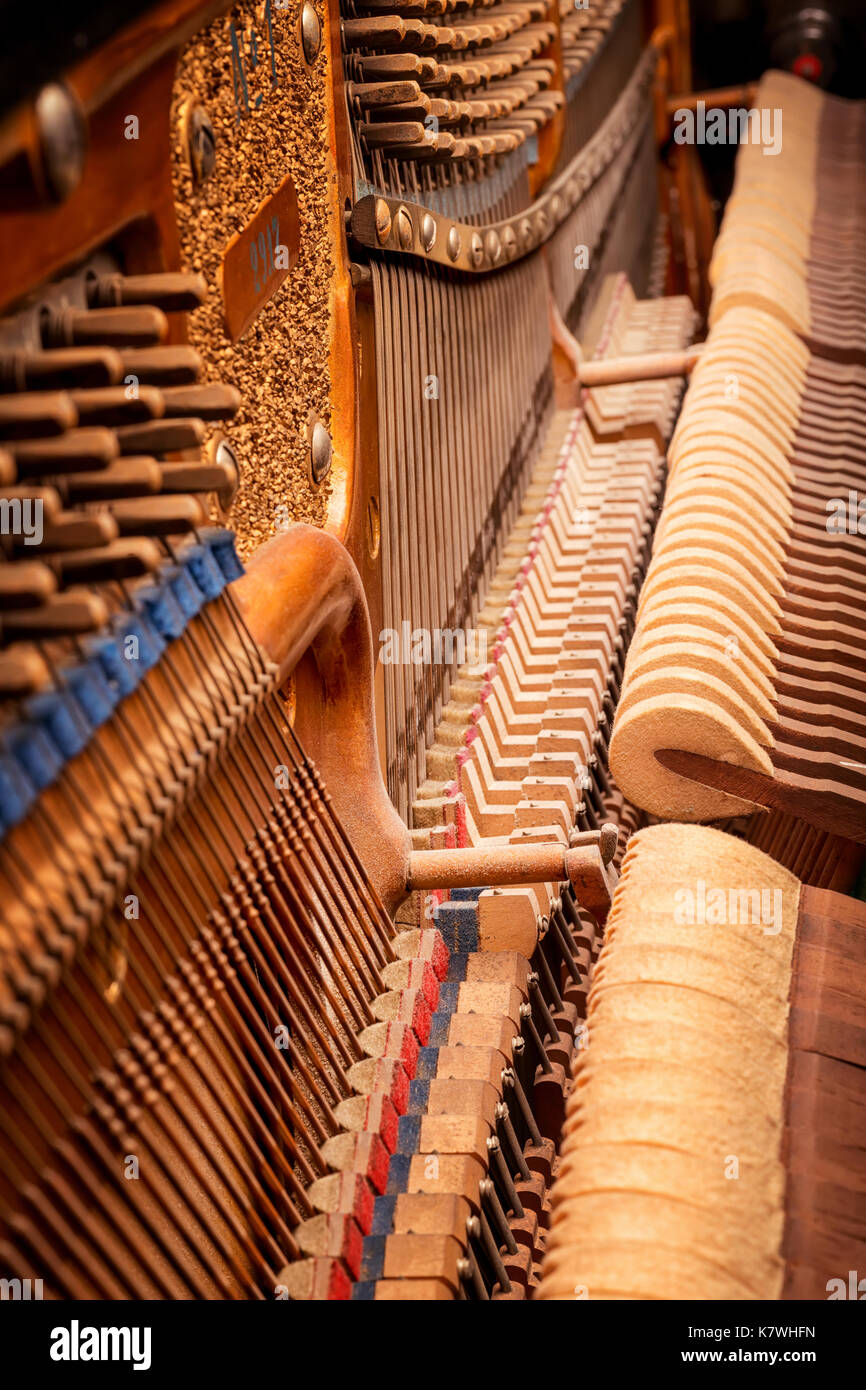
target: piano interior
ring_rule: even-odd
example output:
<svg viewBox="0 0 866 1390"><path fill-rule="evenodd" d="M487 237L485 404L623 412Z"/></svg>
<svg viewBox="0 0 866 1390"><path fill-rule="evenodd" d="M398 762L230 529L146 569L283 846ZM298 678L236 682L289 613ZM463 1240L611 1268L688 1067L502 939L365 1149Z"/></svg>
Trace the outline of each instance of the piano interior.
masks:
<svg viewBox="0 0 866 1390"><path fill-rule="evenodd" d="M4 1296L70 1300L816 1300L866 1265L866 624L865 23L856 5L653 0L85 0L46 35L36 8L0 61L0 1279Z"/></svg>

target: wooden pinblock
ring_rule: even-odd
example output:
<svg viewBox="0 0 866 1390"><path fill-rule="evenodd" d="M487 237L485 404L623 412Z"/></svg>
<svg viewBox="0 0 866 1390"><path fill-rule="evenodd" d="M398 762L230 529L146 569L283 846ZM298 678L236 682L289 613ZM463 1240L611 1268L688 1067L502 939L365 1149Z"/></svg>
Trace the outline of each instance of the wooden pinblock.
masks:
<svg viewBox="0 0 866 1390"><path fill-rule="evenodd" d="M514 950L490 951L482 949L468 957L465 978L467 983L506 983L525 994L527 977L530 969L528 957Z"/></svg>
<svg viewBox="0 0 866 1390"><path fill-rule="evenodd" d="M487 1163L473 1155L456 1153L452 1154L416 1154L411 1158L407 1186L408 1193L454 1194L464 1194L473 1205L477 1205L479 1183L487 1174Z"/></svg>
<svg viewBox="0 0 866 1390"><path fill-rule="evenodd" d="M393 1219L393 1229L395 1234L441 1235L450 1236L460 1241L465 1240L466 1222L472 1210L469 1200L465 1196L457 1194L401 1193L396 1200Z"/></svg>
<svg viewBox="0 0 866 1390"><path fill-rule="evenodd" d="M479 1117L492 1128L495 1121L495 1109L501 1098L499 1090L486 1081L437 1077L430 1081L427 1102L427 1115L471 1115Z"/></svg>
<svg viewBox="0 0 866 1390"><path fill-rule="evenodd" d="M439 1049L437 1072L437 1077L444 1078L485 1080L498 1089L502 1069L510 1063L510 1044L508 1056L493 1047L475 1046L448 1046ZM492 1021L503 1031L511 1027L508 1021L496 1019Z"/></svg>
<svg viewBox="0 0 866 1390"><path fill-rule="evenodd" d="M284 1290L289 1300L308 1301L320 1301L349 1300L351 1296L352 1282L346 1269L338 1259L317 1257L296 1261L284 1267L278 1274L276 1285L278 1292Z"/></svg>
<svg viewBox="0 0 866 1390"><path fill-rule="evenodd" d="M504 981L489 981L477 982L466 981L459 985L457 1008L458 1013L472 1013L484 1016L495 1016L511 1022L514 1027L515 1032L519 1031L520 1007L525 999L525 993Z"/></svg>
<svg viewBox="0 0 866 1390"><path fill-rule="evenodd" d="M410 1301L415 1302L446 1301L453 1302L455 1296L454 1285L445 1279L429 1278L387 1278L376 1282L374 1301Z"/></svg>
<svg viewBox="0 0 866 1390"><path fill-rule="evenodd" d="M493 1052L504 1059L502 1065L509 1065L512 1057L512 1040L516 1032L509 1021L496 1016L486 1016L464 1013L455 1013L450 1020L448 1034L449 1051L456 1049ZM498 1087L498 1073L495 1077L488 1075L489 1069L481 1059L477 1058L473 1064L482 1068L477 1074L478 1079L490 1080ZM445 1075L440 1051L439 1077Z"/></svg>

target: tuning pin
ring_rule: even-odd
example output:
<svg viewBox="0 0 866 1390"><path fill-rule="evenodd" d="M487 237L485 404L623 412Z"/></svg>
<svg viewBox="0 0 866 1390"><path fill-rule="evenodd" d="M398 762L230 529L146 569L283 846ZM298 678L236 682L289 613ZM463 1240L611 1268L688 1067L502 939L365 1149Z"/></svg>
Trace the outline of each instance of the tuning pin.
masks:
<svg viewBox="0 0 866 1390"><path fill-rule="evenodd" d="M20 537L14 537L16 549L25 549L36 554L100 547L115 539L118 534L117 524L109 513L102 513L97 515L73 511L56 513L47 524L43 524L41 540L30 542Z"/></svg>
<svg viewBox="0 0 866 1390"><path fill-rule="evenodd" d="M122 385L92 390L70 392L82 426L133 424L145 420L162 417L165 409L162 393L153 386L137 386L131 395L127 386Z"/></svg>
<svg viewBox="0 0 866 1390"><path fill-rule="evenodd" d="M46 348L58 348L74 346L152 346L162 341L168 333L168 323L161 310L150 305L135 307L125 307L84 310L67 307L45 306L42 312L41 324L43 344Z"/></svg>
<svg viewBox="0 0 866 1390"><path fill-rule="evenodd" d="M121 535L163 536L183 533L203 524L207 519L206 510L198 499L190 496L160 496L152 498L118 503L111 508L111 515L116 522Z"/></svg>
<svg viewBox="0 0 866 1390"><path fill-rule="evenodd" d="M0 353L0 391L25 391L58 389L68 387L93 388L113 385L120 381L123 374L123 365L120 355L111 348L60 348L33 352Z"/></svg>
<svg viewBox="0 0 866 1390"><path fill-rule="evenodd" d="M25 641L40 641L83 634L96 631L108 621L109 611L105 601L100 596L86 592L82 592L54 595L38 608L4 609L0 615L0 641L7 643Z"/></svg>
<svg viewBox="0 0 866 1390"><path fill-rule="evenodd" d="M23 561L15 563L0 564L0 609L11 608L15 609L38 606L46 602L56 590L57 584L55 575L47 565L39 561Z"/></svg>
<svg viewBox="0 0 866 1390"><path fill-rule="evenodd" d="M191 311L200 306L206 298L208 284L200 274L182 272L160 272L133 276L118 274L95 276L89 279L87 285L88 304L92 309L120 306L152 305L165 312Z"/></svg>
<svg viewBox="0 0 866 1390"><path fill-rule="evenodd" d="M154 542L142 536L116 540L103 547L60 554L51 557L50 563L61 584L94 584L142 577L157 570L162 562L164 553Z"/></svg>
<svg viewBox="0 0 866 1390"><path fill-rule="evenodd" d="M159 463L153 458L132 456L119 458L103 470L86 473L73 474L63 480L62 487L65 500L70 504L80 504L97 501L154 495L164 490L163 473Z"/></svg>
<svg viewBox="0 0 866 1390"><path fill-rule="evenodd" d="M62 392L50 393L29 393L0 395L0 437L8 441L58 435L75 426L78 420L77 410L70 396Z"/></svg>
<svg viewBox="0 0 866 1390"><path fill-rule="evenodd" d="M71 429L57 438L29 440L10 444L8 448L14 459L19 479L44 475L91 470L107 466L119 453L117 438L113 432L104 428Z"/></svg>
<svg viewBox="0 0 866 1390"><path fill-rule="evenodd" d="M121 453L125 455L156 455L167 452L176 452L198 448L204 443L206 428L201 418L173 418L156 420L134 425L121 427L116 430L116 438Z"/></svg>
<svg viewBox="0 0 866 1390"><path fill-rule="evenodd" d="M33 694L50 684L51 678L47 665L38 651L31 647L16 645L12 651L0 653L0 697L7 699L20 699Z"/></svg>
<svg viewBox="0 0 866 1390"><path fill-rule="evenodd" d="M203 365L199 354L187 346L161 346L153 348L123 350L119 355L124 376L133 375L139 383L155 386L170 386L190 384L197 381Z"/></svg>
<svg viewBox="0 0 866 1390"><path fill-rule="evenodd" d="M239 392L232 386L221 383L209 383L199 385L166 387L162 392L166 416L196 417L205 421L221 420L232 417L240 407L241 399Z"/></svg>

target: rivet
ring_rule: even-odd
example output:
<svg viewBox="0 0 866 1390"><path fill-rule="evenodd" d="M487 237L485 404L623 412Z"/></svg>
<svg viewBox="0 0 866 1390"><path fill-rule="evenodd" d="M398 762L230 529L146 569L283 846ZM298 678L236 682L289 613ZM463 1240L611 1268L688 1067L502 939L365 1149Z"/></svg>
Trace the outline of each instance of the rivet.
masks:
<svg viewBox="0 0 866 1390"><path fill-rule="evenodd" d="M452 261L456 261L460 254L461 248L461 241L460 234L456 226L452 226L448 234L447 243L447 252L449 257Z"/></svg>
<svg viewBox="0 0 866 1390"><path fill-rule="evenodd" d="M490 230L487 235L486 240L486 251L491 264L497 264L502 255L502 246L499 236L496 231Z"/></svg>
<svg viewBox="0 0 866 1390"><path fill-rule="evenodd" d="M312 66L315 62L321 46L321 28L318 16L313 5L306 0L302 8L300 18L300 28L302 49L304 58L308 66Z"/></svg>
<svg viewBox="0 0 866 1390"><path fill-rule="evenodd" d="M324 481L330 469L332 456L332 446L330 436L326 427L318 420L313 427L310 448L310 462L313 481L318 484Z"/></svg>
<svg viewBox="0 0 866 1390"><path fill-rule="evenodd" d="M376 199L374 211L376 235L380 245L384 245L390 236L392 223L390 211L388 204L383 198Z"/></svg>
<svg viewBox="0 0 866 1390"><path fill-rule="evenodd" d="M369 556L374 561L377 557L379 552L381 536L381 527L378 501L375 496L369 496L367 512L367 543Z"/></svg>
<svg viewBox="0 0 866 1390"><path fill-rule="evenodd" d="M214 451L214 463L218 466L227 468L231 473L231 478L217 494L220 505L224 511L228 511L237 493L240 482L240 467L238 458L233 447L226 438L218 438Z"/></svg>
<svg viewBox="0 0 866 1390"><path fill-rule="evenodd" d="M409 250L413 242L413 228L411 218L406 208L402 206L398 211L396 217L396 227L397 237L399 244L403 250Z"/></svg>
<svg viewBox="0 0 866 1390"><path fill-rule="evenodd" d="M423 247L427 253L431 251L435 243L437 232L437 227L435 219L430 213L426 213L423 218L421 226L421 238Z"/></svg>
<svg viewBox="0 0 866 1390"><path fill-rule="evenodd" d="M470 241L470 254L473 265L478 268L483 264L484 258L484 245L480 234L476 231L472 233Z"/></svg>
<svg viewBox="0 0 866 1390"><path fill-rule="evenodd" d="M186 143L190 167L192 172L194 184L200 186L214 170L216 162L215 135L210 117L204 108L196 105L185 108L182 118L182 132Z"/></svg>
<svg viewBox="0 0 866 1390"><path fill-rule="evenodd" d="M49 193L58 202L63 202L75 189L82 179L87 151L87 132L83 110L78 100L68 88L55 82L42 88L35 101L35 114L43 166Z"/></svg>

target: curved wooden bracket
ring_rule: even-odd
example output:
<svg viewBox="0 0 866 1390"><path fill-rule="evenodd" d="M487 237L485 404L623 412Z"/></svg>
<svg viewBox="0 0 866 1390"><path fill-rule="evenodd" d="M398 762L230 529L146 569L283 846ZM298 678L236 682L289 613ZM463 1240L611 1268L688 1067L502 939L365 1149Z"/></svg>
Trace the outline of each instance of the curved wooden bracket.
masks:
<svg viewBox="0 0 866 1390"><path fill-rule="evenodd" d="M381 774L376 736L373 684L373 646L369 619L360 577L350 555L335 537L314 527L298 523L260 548L250 561L245 575L234 583L233 592L252 635L276 667L282 685L309 650L318 671L329 736L311 751L332 797L335 810L388 911L405 896L410 847L410 834L390 801Z"/></svg>

